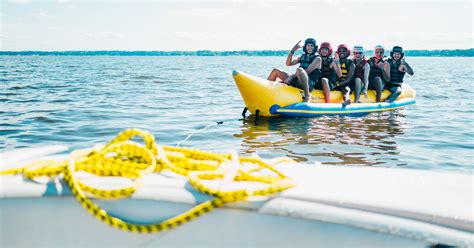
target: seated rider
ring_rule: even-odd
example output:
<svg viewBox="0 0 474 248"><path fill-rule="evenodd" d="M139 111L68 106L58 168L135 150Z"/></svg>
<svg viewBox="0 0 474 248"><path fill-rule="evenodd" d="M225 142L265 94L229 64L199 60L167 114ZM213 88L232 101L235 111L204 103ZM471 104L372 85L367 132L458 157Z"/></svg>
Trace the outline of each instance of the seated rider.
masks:
<svg viewBox="0 0 474 248"><path fill-rule="evenodd" d="M380 102L382 93L384 88L385 82L388 82L390 78L390 71L389 64L385 61L384 56L384 47L378 44L374 49L374 56L369 59L368 61L370 68L368 89L375 90L376 92L376 102Z"/></svg>
<svg viewBox="0 0 474 248"><path fill-rule="evenodd" d="M370 71L370 67L366 59L364 54L364 50L362 46L354 46L353 51L353 59L355 67L354 75L349 86L354 93L355 99L354 99L356 103L360 103L360 94L363 93L367 97L368 80Z"/></svg>
<svg viewBox="0 0 474 248"><path fill-rule="evenodd" d="M390 72L390 78L389 82L384 86L392 93L386 100L386 102L392 102L396 100L400 96L402 92L402 88L401 87L405 73L407 73L410 75L414 75L414 71L410 66L404 59L404 53L402 47L398 46L394 46L390 54L391 58L388 59L389 68Z"/></svg>
<svg viewBox="0 0 474 248"><path fill-rule="evenodd" d="M311 100L311 96L310 92L315 88L315 82L318 82L319 78L320 71L321 65L321 57L316 54L318 47L315 39L311 38L305 39L303 50L305 53L295 59L293 57L294 52L301 48L300 41L292 48L288 56L286 61L286 65L289 66L300 64L296 71L296 73L292 75L278 69L274 68L270 74L267 79L271 81L275 81L278 78L288 85L299 88L304 90L304 102L308 102Z"/></svg>
<svg viewBox="0 0 474 248"><path fill-rule="evenodd" d="M337 66L332 56L332 48L329 42L322 42L318 51L318 52L322 60L320 77L315 87L317 89L322 89L325 97L325 102L328 103L330 102L330 92L333 86L336 82L337 78L341 76L341 72L339 66Z"/></svg>
<svg viewBox="0 0 474 248"><path fill-rule="evenodd" d="M341 72L341 76L339 77L334 85L334 90L342 91L343 97L343 105L345 106L351 104L350 98L350 94L351 90L349 84L354 74L355 66L352 60L348 58L350 54L350 49L346 44L342 44L338 46L334 60L339 67Z"/></svg>

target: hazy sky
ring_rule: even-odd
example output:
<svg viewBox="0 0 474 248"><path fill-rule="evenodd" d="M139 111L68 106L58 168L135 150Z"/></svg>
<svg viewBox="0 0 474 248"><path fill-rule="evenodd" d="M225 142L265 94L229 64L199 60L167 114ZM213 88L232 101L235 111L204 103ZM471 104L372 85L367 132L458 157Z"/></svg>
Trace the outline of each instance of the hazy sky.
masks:
<svg viewBox="0 0 474 248"><path fill-rule="evenodd" d="M300 1L166 1L96 0L92 1L42 0L1 0L0 17L1 50L203 50L234 50L289 49L299 40L314 36L318 42L328 41L335 46L342 42L352 46L359 43L369 49L380 43L389 48L398 43L407 49L441 49L472 48L474 43L473 28L473 1L344 1L340 0Z"/></svg>

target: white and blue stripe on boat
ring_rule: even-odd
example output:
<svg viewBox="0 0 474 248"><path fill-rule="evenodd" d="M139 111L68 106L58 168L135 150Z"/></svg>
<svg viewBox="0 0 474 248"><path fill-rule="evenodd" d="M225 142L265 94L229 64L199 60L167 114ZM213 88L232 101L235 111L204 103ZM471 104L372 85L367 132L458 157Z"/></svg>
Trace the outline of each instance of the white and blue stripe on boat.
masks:
<svg viewBox="0 0 474 248"><path fill-rule="evenodd" d="M373 103L360 103L343 106L342 104L330 103L312 103L302 102L283 107L281 107L278 105L273 105L270 109L271 114L279 114L289 116L299 116L310 117L326 115L337 115L360 116L368 114L374 112L378 112L391 110L415 103L416 102L414 98L405 98L389 103L385 102Z"/></svg>

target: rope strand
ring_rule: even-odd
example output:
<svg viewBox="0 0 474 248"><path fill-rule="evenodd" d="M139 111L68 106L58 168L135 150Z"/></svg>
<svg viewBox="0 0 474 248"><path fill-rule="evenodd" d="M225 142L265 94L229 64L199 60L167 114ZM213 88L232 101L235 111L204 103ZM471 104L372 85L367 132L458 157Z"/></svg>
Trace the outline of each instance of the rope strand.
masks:
<svg viewBox="0 0 474 248"><path fill-rule="evenodd" d="M230 154L220 154L188 148L165 146L156 145L153 135L148 132L136 129L128 129L118 134L111 142L104 146L86 151L76 151L71 153L68 160L62 161L39 161L23 167L8 170L0 171L0 175L15 174L21 174L30 179L43 176L52 177L58 177L62 175L74 196L88 212L104 223L121 230L137 233L152 233L172 229L207 213L228 203L241 201L253 196L269 196L295 186L293 182L270 164L259 158L239 158L236 153ZM110 215L87 196L86 192L100 199L119 199L129 197L139 189L141 180L144 176L154 173L158 173L164 170L170 170L187 178L189 182L197 191L214 196L211 200L204 202L181 214L161 222L147 225L134 224ZM74 175L77 171L82 171L99 176L113 176L122 177L132 180L132 186L109 190L101 189L84 184ZM250 190L243 187L236 190L225 190L208 186L208 180L221 180L221 185L225 179L225 184L240 182L257 182L267 186L254 190ZM130 140L136 136L141 136L145 145ZM227 166L237 166L230 170ZM226 171L233 174L226 176Z"/></svg>

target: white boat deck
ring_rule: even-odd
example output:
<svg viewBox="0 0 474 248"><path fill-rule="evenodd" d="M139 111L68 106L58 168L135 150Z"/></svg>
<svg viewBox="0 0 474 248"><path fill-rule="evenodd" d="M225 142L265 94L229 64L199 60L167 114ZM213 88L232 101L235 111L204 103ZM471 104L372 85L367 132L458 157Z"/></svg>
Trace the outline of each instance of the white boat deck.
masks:
<svg viewBox="0 0 474 248"><path fill-rule="evenodd" d="M271 246L368 247L421 247L433 244L443 244L469 247L474 246L473 173L460 173L390 168L325 166L317 165L285 164L278 168L298 183L297 187L285 191L273 198L254 198L244 202L229 204L170 231L154 234L136 234L124 232L110 227L91 216L72 196L67 186L61 181L40 184L29 181L20 176L0 176L0 196L1 244L7 246L30 245L47 246L51 245L96 246L103 245L126 246ZM209 199L208 195L201 194L188 185L185 178L160 174L154 174L143 178L143 186L131 198L117 201L95 200L111 214L138 223L150 223L174 216L199 203ZM78 173L83 182L102 188L112 188L122 186L127 182L118 178L100 178ZM2 155L2 170L12 163L19 166L23 161L11 159L11 153ZM49 153L36 150L37 154L31 158ZM248 188L258 187L249 183ZM55 151L63 149L57 146Z"/></svg>

